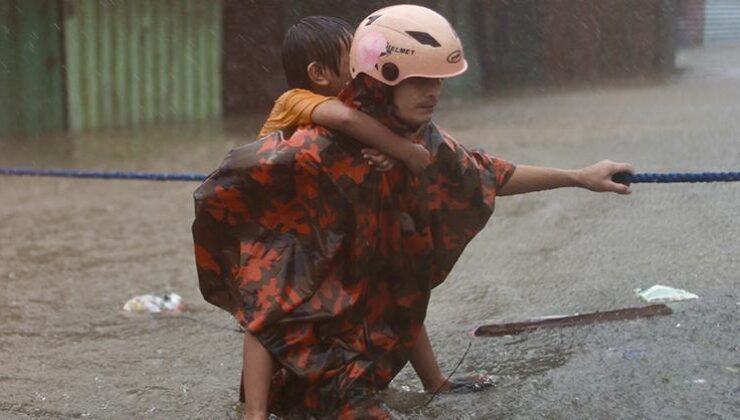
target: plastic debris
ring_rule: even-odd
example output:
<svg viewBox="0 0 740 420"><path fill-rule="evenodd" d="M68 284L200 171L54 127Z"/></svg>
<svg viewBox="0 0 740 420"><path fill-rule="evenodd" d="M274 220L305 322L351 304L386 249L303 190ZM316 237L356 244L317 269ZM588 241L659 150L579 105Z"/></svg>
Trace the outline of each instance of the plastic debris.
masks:
<svg viewBox="0 0 740 420"><path fill-rule="evenodd" d="M685 290L677 289L661 285L655 285L647 289L635 289L636 295L648 303L673 302L694 299L698 299L698 296Z"/></svg>
<svg viewBox="0 0 740 420"><path fill-rule="evenodd" d="M180 313L184 310L184 306L181 296L175 293L169 293L160 296L149 294L137 296L126 302L123 307L124 311L132 313L139 313L160 314L171 315Z"/></svg>

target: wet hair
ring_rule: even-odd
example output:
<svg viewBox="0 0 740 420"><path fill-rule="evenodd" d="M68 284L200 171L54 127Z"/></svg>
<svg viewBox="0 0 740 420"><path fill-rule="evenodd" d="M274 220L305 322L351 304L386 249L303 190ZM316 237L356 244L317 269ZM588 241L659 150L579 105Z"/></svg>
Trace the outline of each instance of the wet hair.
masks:
<svg viewBox="0 0 740 420"><path fill-rule="evenodd" d="M319 16L311 16L302 19L289 28L283 42L282 49L282 60L288 86L292 88L311 89L310 80L307 73L307 66L314 61L318 64L333 71L337 75L339 76L342 54L350 48L353 36L353 28L346 22L335 17Z"/></svg>

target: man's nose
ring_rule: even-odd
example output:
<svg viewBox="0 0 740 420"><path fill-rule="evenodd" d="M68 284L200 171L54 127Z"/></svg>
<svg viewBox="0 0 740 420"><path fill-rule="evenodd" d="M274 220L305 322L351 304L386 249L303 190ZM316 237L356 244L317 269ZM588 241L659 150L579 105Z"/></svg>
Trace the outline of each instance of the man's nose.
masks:
<svg viewBox="0 0 740 420"><path fill-rule="evenodd" d="M425 86L427 95L437 97L441 94L442 79L436 78L431 78L427 80L427 85Z"/></svg>

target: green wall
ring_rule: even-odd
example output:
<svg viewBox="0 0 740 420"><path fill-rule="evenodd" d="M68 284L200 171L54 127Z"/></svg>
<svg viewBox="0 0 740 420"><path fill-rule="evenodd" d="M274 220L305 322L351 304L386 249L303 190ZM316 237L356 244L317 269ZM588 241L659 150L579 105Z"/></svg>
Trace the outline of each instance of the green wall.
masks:
<svg viewBox="0 0 740 420"><path fill-rule="evenodd" d="M130 0L122 1L94 0L64 0L65 46L67 68L68 108L70 127L75 130L142 125L152 123L220 117L222 112L221 83L222 2L218 0L209 1L191 0Z"/></svg>
<svg viewBox="0 0 740 420"><path fill-rule="evenodd" d="M21 135L63 130L65 126L63 79L62 75L61 26L59 22L59 2L55 0L2 0L0 4L0 138Z"/></svg>

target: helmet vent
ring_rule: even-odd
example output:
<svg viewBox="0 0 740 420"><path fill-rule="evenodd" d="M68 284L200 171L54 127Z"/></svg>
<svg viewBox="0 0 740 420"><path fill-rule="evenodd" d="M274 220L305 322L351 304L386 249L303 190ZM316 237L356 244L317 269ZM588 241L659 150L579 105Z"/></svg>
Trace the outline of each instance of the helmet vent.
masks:
<svg viewBox="0 0 740 420"><path fill-rule="evenodd" d="M428 45L434 47L441 47L441 44L432 36L428 33L424 32L410 31L405 32L423 45Z"/></svg>
<svg viewBox="0 0 740 420"><path fill-rule="evenodd" d="M372 24L383 15L372 15L367 18L367 22L364 26L368 26Z"/></svg>
<svg viewBox="0 0 740 420"><path fill-rule="evenodd" d="M391 82L395 80L399 77L399 68L395 64L391 63L387 63L382 66L381 73L386 80Z"/></svg>

